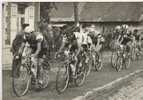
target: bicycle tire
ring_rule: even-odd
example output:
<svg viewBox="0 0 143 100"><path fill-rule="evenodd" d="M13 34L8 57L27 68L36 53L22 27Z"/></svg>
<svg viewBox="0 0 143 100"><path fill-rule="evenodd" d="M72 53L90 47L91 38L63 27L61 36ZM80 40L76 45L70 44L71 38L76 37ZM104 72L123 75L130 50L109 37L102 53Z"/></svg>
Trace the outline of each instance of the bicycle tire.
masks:
<svg viewBox="0 0 143 100"><path fill-rule="evenodd" d="M137 56L135 48L133 48L132 51L131 55L132 61L136 60L136 54Z"/></svg>
<svg viewBox="0 0 143 100"><path fill-rule="evenodd" d="M42 89L47 88L47 87L49 83L49 77L48 70L44 69L43 68L41 72L40 70L40 79L42 82L39 87Z"/></svg>
<svg viewBox="0 0 143 100"><path fill-rule="evenodd" d="M92 66L92 60L90 56L87 64L86 65L88 66L85 67L86 73L86 77L90 74Z"/></svg>
<svg viewBox="0 0 143 100"><path fill-rule="evenodd" d="M68 66L70 65L66 64L64 66L60 66L58 69L58 71L56 77L56 90L58 93L59 94L60 94L65 91L68 86L69 82L69 67ZM60 76L62 69L63 67L65 70L66 71L64 76L67 78L63 81L65 81L65 84L62 89L61 87L60 89L59 85L61 84L58 82L62 80L60 78L61 74Z"/></svg>
<svg viewBox="0 0 143 100"><path fill-rule="evenodd" d="M95 59L96 63L95 67L96 71L100 71L102 69L103 65L102 66L102 61L99 61L99 59L100 57L98 56L101 56L96 53L96 61Z"/></svg>
<svg viewBox="0 0 143 100"><path fill-rule="evenodd" d="M27 80L25 88L24 87L23 85L22 88L24 88L23 91L19 92L21 91L18 91L17 87L15 87L25 82L19 83L18 81L18 84L16 84L18 80L17 78L20 78L20 75L18 76L15 75L17 74L16 70L12 69L14 70L12 72L12 86L14 94L19 97L23 96L28 92L30 84L31 84L31 76L29 72L29 69L25 66L23 66L23 69L24 67L27 75L28 80L27 78ZM13 68L14 68L15 65L17 68L18 66L16 66L15 62L15 60L13 63ZM19 74L22 74L22 72L18 72ZM21 69L22 66L19 66L20 68ZM19 70L19 71L20 71L21 70Z"/></svg>
<svg viewBox="0 0 143 100"><path fill-rule="evenodd" d="M120 72L123 66L123 58L122 57L118 57L116 61L116 71L119 72Z"/></svg>
<svg viewBox="0 0 143 100"><path fill-rule="evenodd" d="M117 54L114 50L111 55L111 64L114 69L116 65L116 63L115 65L116 61L116 59L114 59L114 58L115 54L117 57ZM114 60L115 60L115 61L114 63L113 59Z"/></svg>
<svg viewBox="0 0 143 100"><path fill-rule="evenodd" d="M85 63L82 63L82 66L77 66L76 70L76 74L77 76L74 82L75 82L76 86L80 86L83 85L84 82L86 77L86 69L85 68L87 67ZM85 61L82 61L83 59L80 61L83 62Z"/></svg>
<svg viewBox="0 0 143 100"><path fill-rule="evenodd" d="M131 62L131 58L130 57L126 57L128 58L125 58L125 67L127 70L130 66Z"/></svg>

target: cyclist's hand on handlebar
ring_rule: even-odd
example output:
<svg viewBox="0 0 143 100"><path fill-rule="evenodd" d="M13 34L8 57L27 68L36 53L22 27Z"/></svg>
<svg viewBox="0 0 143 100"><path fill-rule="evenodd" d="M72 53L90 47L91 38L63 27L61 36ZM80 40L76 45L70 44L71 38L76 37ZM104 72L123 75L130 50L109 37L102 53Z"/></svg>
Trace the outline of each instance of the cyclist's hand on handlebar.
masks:
<svg viewBox="0 0 143 100"><path fill-rule="evenodd" d="M15 57L15 59L19 59L20 58L17 54Z"/></svg>
<svg viewBox="0 0 143 100"><path fill-rule="evenodd" d="M57 57L58 53L56 51L54 58L55 60Z"/></svg>
<svg viewBox="0 0 143 100"><path fill-rule="evenodd" d="M58 52L57 51L54 57L55 59L60 56Z"/></svg>
<svg viewBox="0 0 143 100"><path fill-rule="evenodd" d="M37 55L35 54L31 54L31 57L37 57Z"/></svg>

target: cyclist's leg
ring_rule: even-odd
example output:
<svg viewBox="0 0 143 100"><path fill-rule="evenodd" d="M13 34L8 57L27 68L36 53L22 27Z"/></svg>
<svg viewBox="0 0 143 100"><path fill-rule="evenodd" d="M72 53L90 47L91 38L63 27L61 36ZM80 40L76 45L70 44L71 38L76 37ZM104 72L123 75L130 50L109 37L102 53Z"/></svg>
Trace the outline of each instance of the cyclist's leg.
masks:
<svg viewBox="0 0 143 100"><path fill-rule="evenodd" d="M37 78L37 72L38 62L38 58L36 57L32 57L31 60L33 64L32 68L31 68L33 75L34 78Z"/></svg>
<svg viewBox="0 0 143 100"><path fill-rule="evenodd" d="M70 52L73 58L74 58L70 66L71 66L72 71L72 75L75 76L76 69L77 61L78 61L77 58L77 45L73 43L70 48Z"/></svg>
<svg viewBox="0 0 143 100"><path fill-rule="evenodd" d="M128 42L126 46L126 51L128 55L129 56L130 56L131 50L131 48L132 42Z"/></svg>

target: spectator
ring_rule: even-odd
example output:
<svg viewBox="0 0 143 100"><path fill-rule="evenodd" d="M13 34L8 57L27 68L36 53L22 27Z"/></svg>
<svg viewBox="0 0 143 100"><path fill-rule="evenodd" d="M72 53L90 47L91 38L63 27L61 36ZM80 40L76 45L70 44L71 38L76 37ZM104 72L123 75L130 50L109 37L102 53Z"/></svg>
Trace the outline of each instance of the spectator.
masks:
<svg viewBox="0 0 143 100"><path fill-rule="evenodd" d="M17 52L22 42L22 38L24 34L24 29L28 26L30 25L26 23L24 24L22 24L22 30L16 34L15 40L14 38L11 49L11 51L13 54L13 56L16 52L16 50Z"/></svg>

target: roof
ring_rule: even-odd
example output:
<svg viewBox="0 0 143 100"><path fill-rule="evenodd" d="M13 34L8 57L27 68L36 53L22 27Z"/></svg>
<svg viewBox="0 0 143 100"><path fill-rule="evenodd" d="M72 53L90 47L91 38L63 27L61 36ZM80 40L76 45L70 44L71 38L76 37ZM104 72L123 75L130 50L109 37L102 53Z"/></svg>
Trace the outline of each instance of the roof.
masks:
<svg viewBox="0 0 143 100"><path fill-rule="evenodd" d="M73 3L71 2L57 2L59 3L56 2L55 4L57 8L58 9L53 9L51 15L51 21L57 21L55 22L60 21L74 21L74 16L73 18L74 10Z"/></svg>
<svg viewBox="0 0 143 100"><path fill-rule="evenodd" d="M133 22L137 22L141 20L143 20L143 3L139 2L119 2L121 3L117 2L81 2L83 3L79 3L79 20L82 22L87 22L91 21L96 22L128 22L132 21ZM55 8L52 12L51 17L51 21L56 21L54 22L61 21L74 21L74 7L72 2L59 2L61 3L56 3L57 9L56 11Z"/></svg>
<svg viewBox="0 0 143 100"><path fill-rule="evenodd" d="M109 2L111 3L106 3L102 2L104 3L86 3L80 15L80 20L83 21L94 21L98 22L115 21L139 21L139 19L141 15L142 13L143 15L143 3L133 3L127 2L129 3L122 3L124 2L120 3L116 2L117 3Z"/></svg>

